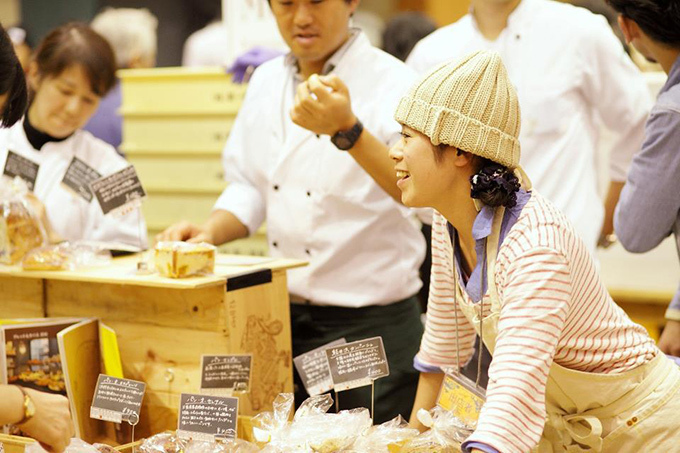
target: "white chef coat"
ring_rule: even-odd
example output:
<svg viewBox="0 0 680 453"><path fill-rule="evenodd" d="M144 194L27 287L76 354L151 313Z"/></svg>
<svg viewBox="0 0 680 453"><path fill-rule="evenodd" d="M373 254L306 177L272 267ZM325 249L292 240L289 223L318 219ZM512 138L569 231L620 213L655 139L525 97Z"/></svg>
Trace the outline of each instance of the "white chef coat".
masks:
<svg viewBox="0 0 680 453"><path fill-rule="evenodd" d="M604 217L603 201L598 193L597 150L600 128L603 124L615 134L615 140L610 158L610 179L624 182L633 154L640 148L644 135L644 125L652 103L643 78L624 51L605 19L582 8L549 0L523 0L508 18L508 25L494 42L484 39L471 13L454 23L440 29L418 42L406 63L422 74L441 62L460 58L476 50L494 50L500 54L518 93L522 118L520 138L522 164L535 187L567 215L591 250L595 249Z"/></svg>
<svg viewBox="0 0 680 453"><path fill-rule="evenodd" d="M70 241L83 240L120 242L133 246L147 248L147 241L146 223L139 208L122 216L104 215L95 197L89 202L63 186L61 182L74 155L104 176L124 168L129 165L115 150L112 146L93 136L87 131L79 130L63 141L48 142L39 150L34 149L27 139L22 120L9 129L0 129L0 161L4 169L8 149L40 165L33 192L45 206L48 219L55 232L63 238Z"/></svg>
<svg viewBox="0 0 680 453"><path fill-rule="evenodd" d="M262 65L254 73L223 153L225 177L229 184L214 207L232 212L253 233L266 218L270 255L308 260L309 266L287 272L290 293L319 304L349 307L389 304L414 295L422 285L417 272L425 254L425 240L412 220L412 212L398 203L382 190L348 153L338 150L327 136L319 136L292 123L289 113L294 101L296 66L291 59L281 56ZM372 46L364 34L358 33L332 57L333 71L349 88L353 111L369 132L388 145L398 140L400 127L392 118L399 99L415 80L415 73L398 60Z"/></svg>

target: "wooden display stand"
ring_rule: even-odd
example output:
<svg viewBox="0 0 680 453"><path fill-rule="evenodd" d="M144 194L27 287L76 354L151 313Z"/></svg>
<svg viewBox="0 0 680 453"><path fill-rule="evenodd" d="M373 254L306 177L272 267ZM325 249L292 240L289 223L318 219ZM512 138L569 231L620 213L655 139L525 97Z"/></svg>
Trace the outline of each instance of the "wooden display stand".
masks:
<svg viewBox="0 0 680 453"><path fill-rule="evenodd" d="M292 392L293 386L289 301L285 270L305 265L302 261L228 255L217 255L215 275L174 280L154 275L136 275L137 256L114 259L110 267L71 272L65 271L26 272L17 267L0 267L0 292L3 296L3 317L79 316L98 317L117 332L125 377L148 383L140 422L135 431L136 437L147 436L177 427L177 412L180 392L198 392L200 385L200 354L223 354L244 353L253 354L252 387L250 393L240 394L240 414L253 415L271 408L271 403L280 392Z"/></svg>

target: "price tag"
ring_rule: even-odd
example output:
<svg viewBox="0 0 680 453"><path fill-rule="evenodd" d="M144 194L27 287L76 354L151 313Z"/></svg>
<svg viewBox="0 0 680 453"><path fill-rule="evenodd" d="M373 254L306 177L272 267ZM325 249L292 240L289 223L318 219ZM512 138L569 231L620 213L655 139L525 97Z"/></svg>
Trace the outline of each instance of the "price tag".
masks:
<svg viewBox="0 0 680 453"><path fill-rule="evenodd" d="M237 434L238 398L230 397L224 397L181 393L177 435L181 438L199 440L211 442L220 439L235 439Z"/></svg>
<svg viewBox="0 0 680 453"><path fill-rule="evenodd" d="M230 395L234 392L248 392L250 387L252 364L252 355L202 355L201 394L232 396Z"/></svg>
<svg viewBox="0 0 680 453"><path fill-rule="evenodd" d="M293 359L295 367L300 377L307 392L310 396L314 396L324 393L333 389L333 382L326 353L326 349L330 347L339 345L346 344L346 340L342 338L298 356Z"/></svg>
<svg viewBox="0 0 680 453"><path fill-rule="evenodd" d="M116 378L102 374L100 374L98 379L92 404L90 411L91 418L119 423L126 421L131 425L136 425L139 420L143 397L145 392L146 384L142 382L120 378Z"/></svg>
<svg viewBox="0 0 680 453"><path fill-rule="evenodd" d="M485 393L483 389L477 388L473 382L463 375L454 375L447 373L443 381L437 400L437 405L443 409L454 414L459 420L472 429L475 428L483 405L485 401Z"/></svg>
<svg viewBox="0 0 680 453"><path fill-rule="evenodd" d="M3 171L3 175L13 178L17 176L26 181L28 187L32 192L34 189L39 167L40 165L12 151L8 150L7 157Z"/></svg>
<svg viewBox="0 0 680 453"><path fill-rule="evenodd" d="M325 349L334 386L336 392L369 385L375 380L389 375L389 367L381 336L353 342Z"/></svg>
<svg viewBox="0 0 680 453"><path fill-rule="evenodd" d="M129 166L117 172L91 182L90 187L98 201L104 214L116 211L123 211L126 206L137 204L147 195L133 166Z"/></svg>
<svg viewBox="0 0 680 453"><path fill-rule="evenodd" d="M65 173L61 183L76 194L84 199L88 202L91 202L93 195L90 187L90 183L102 177L102 175L79 158L73 157Z"/></svg>

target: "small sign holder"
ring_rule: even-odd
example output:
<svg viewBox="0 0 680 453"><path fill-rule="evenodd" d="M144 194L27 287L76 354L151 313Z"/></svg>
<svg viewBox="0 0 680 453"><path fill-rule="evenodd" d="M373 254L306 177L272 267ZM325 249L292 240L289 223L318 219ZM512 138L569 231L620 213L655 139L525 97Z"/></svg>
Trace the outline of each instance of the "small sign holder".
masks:
<svg viewBox="0 0 680 453"><path fill-rule="evenodd" d="M178 438L213 442L221 440L235 440L237 433L239 399L234 397L224 397L182 393L180 399L177 434Z"/></svg>
<svg viewBox="0 0 680 453"><path fill-rule="evenodd" d="M90 410L90 418L118 423L127 422L131 427L131 442L134 443L135 435L135 427L139 422L139 416L146 387L145 383L128 379L118 378L100 374L98 378L92 404Z"/></svg>
<svg viewBox="0 0 680 453"><path fill-rule="evenodd" d="M35 184L39 170L40 165L27 158L22 156L16 152L8 150L6 159L2 174L10 178L18 177L25 181L30 191L34 191Z"/></svg>
<svg viewBox="0 0 680 453"><path fill-rule="evenodd" d="M346 390L371 385L371 418L374 419L375 380L389 375L389 367L381 336L367 339L327 348L326 353L333 383L336 400L336 410L339 410L339 393Z"/></svg>
<svg viewBox="0 0 680 453"><path fill-rule="evenodd" d="M222 396L232 396L235 394L242 394L250 392L250 385L252 378L252 354L244 354L240 355L201 355L201 386L200 393L205 395Z"/></svg>
<svg viewBox="0 0 680 453"><path fill-rule="evenodd" d="M320 395L333 389L333 381L331 375L327 357L325 351L330 347L346 344L346 338L341 338L332 342L315 349L302 354L293 359L294 365L308 394L312 396Z"/></svg>
<svg viewBox="0 0 680 453"><path fill-rule="evenodd" d="M139 248L143 250L144 246L142 242L143 229L143 223L141 211L142 201L147 195L138 176L134 166L130 165L123 169L111 174L89 182L89 188L98 202L104 215L123 216L137 209L139 229ZM140 260L137 264L137 271L140 273L149 273L147 261Z"/></svg>

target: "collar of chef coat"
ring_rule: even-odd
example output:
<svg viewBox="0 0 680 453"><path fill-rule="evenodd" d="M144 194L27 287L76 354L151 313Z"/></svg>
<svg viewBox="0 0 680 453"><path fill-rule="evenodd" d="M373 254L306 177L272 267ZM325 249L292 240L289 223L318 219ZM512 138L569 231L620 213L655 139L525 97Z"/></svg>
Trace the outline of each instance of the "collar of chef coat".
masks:
<svg viewBox="0 0 680 453"><path fill-rule="evenodd" d="M322 69L321 75L327 75L333 71L340 62L351 46L357 41L367 40L367 39L361 30L357 28L350 28L350 36L342 46L327 60ZM299 72L298 61L292 52L289 52L285 57L284 63L288 67L294 68L295 72L295 81L298 83L302 82L303 80Z"/></svg>
<svg viewBox="0 0 680 453"><path fill-rule="evenodd" d="M509 16L507 21L507 25L498 37L500 38L504 33L509 32L515 34L520 34L523 30L523 28L529 19L530 19L532 10L536 3L536 0L522 0ZM474 30L481 35L481 31L480 31L474 15L474 9L471 5L469 13Z"/></svg>

